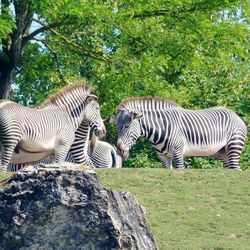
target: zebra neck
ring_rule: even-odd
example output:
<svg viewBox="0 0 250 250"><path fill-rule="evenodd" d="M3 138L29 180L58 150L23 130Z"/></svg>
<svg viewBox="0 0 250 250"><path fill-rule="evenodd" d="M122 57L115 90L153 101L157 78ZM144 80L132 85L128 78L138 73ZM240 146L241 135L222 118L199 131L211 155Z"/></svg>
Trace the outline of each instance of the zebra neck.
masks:
<svg viewBox="0 0 250 250"><path fill-rule="evenodd" d="M139 120L140 126L140 135L150 140L152 135L153 130L153 126L151 126L152 124L147 121L146 117L143 117L143 119Z"/></svg>
<svg viewBox="0 0 250 250"><path fill-rule="evenodd" d="M78 145L80 144L83 151L85 155L87 155L89 143L90 135L90 128L87 123L85 123L83 122L78 128L75 133L75 141Z"/></svg>
<svg viewBox="0 0 250 250"><path fill-rule="evenodd" d="M91 160L88 154L89 141L90 133L90 129L87 123L82 122L78 128L75 133L75 138L74 142L71 147L71 152L79 156L80 154L80 158L78 160L84 163L85 164L92 166Z"/></svg>
<svg viewBox="0 0 250 250"><path fill-rule="evenodd" d="M143 118L139 120L140 125L141 133L140 135L148 139L151 143L155 144L159 139L162 135L163 132L161 126L162 121L161 121L157 118L160 118L155 114L157 113L153 114L150 112L147 112L143 113ZM157 121L158 120L160 121Z"/></svg>
<svg viewBox="0 0 250 250"><path fill-rule="evenodd" d="M42 107L43 109L56 108L61 110L65 112L69 115L70 120L72 120L75 126L75 129L77 129L83 120L83 116L85 107L85 101L81 101L86 98L83 98L81 100L80 102L77 98L74 103L71 99L69 100L66 99L66 98L62 98L57 100L52 103L48 103L44 106Z"/></svg>

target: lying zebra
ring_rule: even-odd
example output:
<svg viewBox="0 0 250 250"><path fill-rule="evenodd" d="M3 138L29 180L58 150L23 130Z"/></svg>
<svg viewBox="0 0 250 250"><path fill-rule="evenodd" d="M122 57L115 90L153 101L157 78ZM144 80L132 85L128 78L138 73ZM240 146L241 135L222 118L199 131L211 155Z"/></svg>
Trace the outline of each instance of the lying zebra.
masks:
<svg viewBox="0 0 250 250"><path fill-rule="evenodd" d="M82 122L81 126L78 129L75 134L75 140L69 151L74 153L74 156L68 155L67 161L71 162L84 164L88 166L100 168L105 167L111 168L110 167L118 168L122 166L121 156L118 155L116 147L106 142L98 140L98 138L93 132L91 141L90 139L90 131L91 129L86 122Z"/></svg>
<svg viewBox="0 0 250 250"><path fill-rule="evenodd" d="M158 153L165 167L170 167L171 163L177 168L184 168L184 164L183 157L190 156L212 156L222 162L226 168L236 169L240 169L239 163L241 151L245 141L247 132L246 126L242 120L231 110L221 107L216 107L200 110L188 110L181 107L178 104L157 98L133 98L123 101L118 107L118 114L115 118L118 133L117 146L121 153L124 157L128 156L129 150L139 136L143 136L149 139L152 145Z"/></svg>
<svg viewBox="0 0 250 250"><path fill-rule="evenodd" d="M92 95L90 87L82 83L68 86L59 91L46 100L39 108L35 109L29 108L8 100L4 100L0 101L0 138L1 146L0 169L6 171L9 164L22 163L34 161L38 161L52 154L56 163L64 162L70 148L75 138L75 133L80 124L84 121L94 130L97 136L99 136L105 133L105 127L102 119L100 115L99 105L96 101L96 96ZM74 158L74 152L71 152L73 156Z"/></svg>
<svg viewBox="0 0 250 250"><path fill-rule="evenodd" d="M104 141L100 141L97 136L93 133L91 143L88 149L88 153L90 160L91 160L95 167L100 168L106 167L111 168L118 168L122 167L122 160L121 156L117 154L117 148L113 145Z"/></svg>

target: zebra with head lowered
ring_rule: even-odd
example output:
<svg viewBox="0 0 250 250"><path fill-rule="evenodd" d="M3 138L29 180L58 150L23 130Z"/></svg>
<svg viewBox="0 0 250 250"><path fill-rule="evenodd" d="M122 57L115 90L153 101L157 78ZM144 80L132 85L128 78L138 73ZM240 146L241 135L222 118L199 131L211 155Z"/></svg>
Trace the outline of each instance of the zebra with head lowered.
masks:
<svg viewBox="0 0 250 250"><path fill-rule="evenodd" d="M82 121L86 121L95 132L98 137L105 133L105 127L101 118L96 96L91 94L91 89L87 84L79 83L64 88L53 95L47 100L37 109L28 108L14 102L6 100L0 101L0 137L1 147L0 168L5 171L9 163L20 163L31 162L38 161L50 155L54 155L55 162L60 162L64 161L71 146L74 141L75 133Z"/></svg>
<svg viewBox="0 0 250 250"><path fill-rule="evenodd" d="M181 107L175 103L156 98L147 97L149 98L134 98L123 101L118 107L118 114L115 119L118 133L117 146L123 156L127 156L130 148L140 135L149 139L151 143L159 155L165 167L169 167L172 161L175 168L184 168L184 162L183 157L192 156L212 156L222 162L226 168L236 169L240 169L239 163L241 151L245 141L247 132L246 126L242 120L233 111L223 107L216 107L200 110L188 110Z"/></svg>

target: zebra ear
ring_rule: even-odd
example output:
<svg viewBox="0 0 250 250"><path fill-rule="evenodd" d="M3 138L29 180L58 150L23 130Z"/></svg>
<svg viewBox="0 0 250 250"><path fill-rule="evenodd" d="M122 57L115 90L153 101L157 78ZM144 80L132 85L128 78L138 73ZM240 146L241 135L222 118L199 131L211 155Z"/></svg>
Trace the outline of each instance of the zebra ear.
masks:
<svg viewBox="0 0 250 250"><path fill-rule="evenodd" d="M134 119L139 119L143 117L143 114L134 112L132 112L133 118Z"/></svg>
<svg viewBox="0 0 250 250"><path fill-rule="evenodd" d="M104 118L104 123L109 124L110 124L116 121L116 117L117 116L113 115L112 116L105 119Z"/></svg>
<svg viewBox="0 0 250 250"><path fill-rule="evenodd" d="M89 95L88 95L86 99L87 103L88 103L92 101L97 101L97 96L91 94Z"/></svg>

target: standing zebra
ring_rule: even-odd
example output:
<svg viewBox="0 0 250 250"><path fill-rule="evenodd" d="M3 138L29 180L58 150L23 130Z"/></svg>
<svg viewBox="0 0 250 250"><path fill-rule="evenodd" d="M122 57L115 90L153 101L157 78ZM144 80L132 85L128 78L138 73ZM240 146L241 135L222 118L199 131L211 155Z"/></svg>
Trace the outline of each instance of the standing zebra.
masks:
<svg viewBox="0 0 250 250"><path fill-rule="evenodd" d="M165 167L169 167L172 161L175 168L184 168L184 164L183 157L190 156L212 156L222 162L225 168L240 169L239 162L240 156L246 137L246 126L242 120L231 110L221 107L216 107L200 110L188 110L183 108L172 102L162 100L162 99L148 97L150 98L134 98L123 101L117 108L119 113L116 118L116 122L118 133L117 146L121 153L124 157L128 156L129 149L140 135L148 138L155 149L158 153Z"/></svg>
<svg viewBox="0 0 250 250"><path fill-rule="evenodd" d="M90 128L87 122L83 121L75 133L75 138L74 142L71 146L70 151L69 151L65 160L67 162L82 164L89 167L94 168L94 167L101 168L105 167L112 168L118 168L122 167L122 161L121 156L118 156L116 147L109 143L99 140L97 136L93 132L91 142L90 139ZM8 171L13 172L19 171L23 167L27 164L21 163L23 164L8 164ZM39 161L37 162L32 162L28 165L47 164L51 164L52 160L50 156ZM31 157L28 155L29 159Z"/></svg>
<svg viewBox="0 0 250 250"><path fill-rule="evenodd" d="M94 131L98 137L105 132L105 127L101 118L96 96L92 95L90 86L80 83L72 85L67 86L50 97L37 109L28 108L14 102L6 100L0 101L0 138L1 146L0 169L6 171L7 167L9 163L21 163L33 161L37 161L45 157L53 154L56 163L64 161L72 143L74 142L75 132L84 119ZM32 157L27 159L28 156Z"/></svg>

